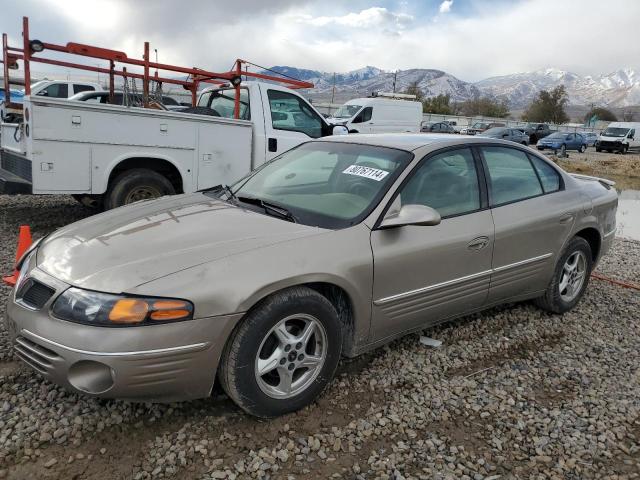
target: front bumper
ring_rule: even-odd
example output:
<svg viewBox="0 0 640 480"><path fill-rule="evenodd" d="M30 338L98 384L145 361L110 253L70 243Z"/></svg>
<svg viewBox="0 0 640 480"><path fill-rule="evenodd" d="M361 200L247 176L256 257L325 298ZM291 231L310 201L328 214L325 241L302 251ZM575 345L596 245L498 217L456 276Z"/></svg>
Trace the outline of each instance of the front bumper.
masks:
<svg viewBox="0 0 640 480"><path fill-rule="evenodd" d="M189 400L207 397L213 386L218 363L226 340L242 314L206 318L160 325L137 327L96 327L59 320L49 314L50 303L69 286L34 267L29 272L29 276L53 288L55 292L42 309L34 310L17 303L12 292L8 304L5 321L16 356L47 379L71 391L98 397L123 399L137 401L156 401L165 402Z"/></svg>

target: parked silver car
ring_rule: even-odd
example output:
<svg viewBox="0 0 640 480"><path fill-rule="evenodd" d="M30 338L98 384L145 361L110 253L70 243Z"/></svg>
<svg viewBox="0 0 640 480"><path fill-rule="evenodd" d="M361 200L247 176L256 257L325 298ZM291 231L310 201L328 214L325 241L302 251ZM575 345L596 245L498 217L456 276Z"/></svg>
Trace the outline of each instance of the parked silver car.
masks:
<svg viewBox="0 0 640 480"><path fill-rule="evenodd" d="M529 145L529 135L525 134L522 130L514 128L499 127L495 127L478 134L479 137L491 138L495 138L507 140L521 144L526 146Z"/></svg>
<svg viewBox="0 0 640 480"><path fill-rule="evenodd" d="M331 379L341 356L353 357L406 334L501 303L533 299L545 310L561 314L575 306L585 291L592 268L611 245L615 232L616 192L607 181L569 175L532 149L500 140L443 135L393 134L334 137L308 142L268 162L231 187L140 202L88 218L55 231L26 253L19 263L20 277L8 303L6 323L17 356L45 377L73 391L101 397L164 401L196 399L210 395L216 377L237 405L255 416L270 417L299 409L316 399Z"/></svg>

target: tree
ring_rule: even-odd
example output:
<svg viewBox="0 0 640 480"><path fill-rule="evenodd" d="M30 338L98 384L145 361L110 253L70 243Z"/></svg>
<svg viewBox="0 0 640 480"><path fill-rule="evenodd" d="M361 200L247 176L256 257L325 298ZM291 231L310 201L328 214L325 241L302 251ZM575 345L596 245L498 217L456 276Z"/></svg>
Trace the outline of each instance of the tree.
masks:
<svg viewBox="0 0 640 480"><path fill-rule="evenodd" d="M618 120L615 114L609 110L601 107L595 107L590 110L584 117L584 124L589 123L594 116L595 116L597 120L608 121L616 121Z"/></svg>
<svg viewBox="0 0 640 480"><path fill-rule="evenodd" d="M569 119L564 109L568 101L567 93L563 84L550 91L542 90L538 93L538 97L531 103L523 115L523 120L531 122L547 122L557 124L566 123Z"/></svg>
<svg viewBox="0 0 640 480"><path fill-rule="evenodd" d="M467 116L481 116L499 118L505 118L509 116L509 108L506 101L499 101L490 97L475 97L475 98L462 102L456 105L456 110L461 114Z"/></svg>
<svg viewBox="0 0 640 480"><path fill-rule="evenodd" d="M424 97L424 95L423 91L419 88L417 80L416 82L412 82L403 93L411 95L415 95L417 101L422 101Z"/></svg>
<svg viewBox="0 0 640 480"><path fill-rule="evenodd" d="M439 114L448 115L453 113L450 103L450 95L446 94L440 94L435 97L431 97L423 100L423 111L426 113Z"/></svg>

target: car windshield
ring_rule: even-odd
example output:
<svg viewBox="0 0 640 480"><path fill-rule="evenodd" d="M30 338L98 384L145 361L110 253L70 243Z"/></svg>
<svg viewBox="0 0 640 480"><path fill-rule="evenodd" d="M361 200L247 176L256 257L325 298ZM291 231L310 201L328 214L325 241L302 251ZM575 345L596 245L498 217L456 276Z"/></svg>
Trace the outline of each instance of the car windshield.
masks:
<svg viewBox="0 0 640 480"><path fill-rule="evenodd" d="M389 187L414 156L409 152L391 148L336 142L323 142L306 143L285 153L251 173L232 187L237 204L262 211L257 203L256 198L288 212L299 223L333 229L346 228L363 220L379 202Z"/></svg>
<svg viewBox="0 0 640 480"><path fill-rule="evenodd" d="M339 108L336 112L334 116L336 118L350 118L356 114L362 107L361 105L356 105L350 104L352 105L344 105Z"/></svg>
<svg viewBox="0 0 640 480"><path fill-rule="evenodd" d="M602 136L611 137L625 137L629 130L628 128L612 127L611 127L606 129L605 130L602 134Z"/></svg>
<svg viewBox="0 0 640 480"><path fill-rule="evenodd" d="M507 129L500 127L495 127L490 129L489 129L484 132L483 135L487 136L496 135L501 135L506 134L508 133Z"/></svg>
<svg viewBox="0 0 640 480"><path fill-rule="evenodd" d="M559 132L555 132L546 137L548 139L565 139L567 135L567 133Z"/></svg>

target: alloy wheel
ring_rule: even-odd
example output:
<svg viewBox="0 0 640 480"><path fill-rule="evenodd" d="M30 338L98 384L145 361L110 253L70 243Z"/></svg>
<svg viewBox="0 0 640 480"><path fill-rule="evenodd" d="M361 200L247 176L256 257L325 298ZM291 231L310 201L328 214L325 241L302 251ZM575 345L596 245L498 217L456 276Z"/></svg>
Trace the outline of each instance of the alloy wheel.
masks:
<svg viewBox="0 0 640 480"><path fill-rule="evenodd" d="M558 286L561 299L566 302L572 302L579 294L585 281L587 270L587 261L585 255L582 251L574 251L567 259L561 272L560 281Z"/></svg>
<svg viewBox="0 0 640 480"><path fill-rule="evenodd" d="M261 343L256 356L254 369L256 382L261 390L270 397L280 399L286 399L296 396L310 386L318 376L326 360L328 348L326 331L323 325L316 317L306 314L296 314L284 318L271 328Z"/></svg>

